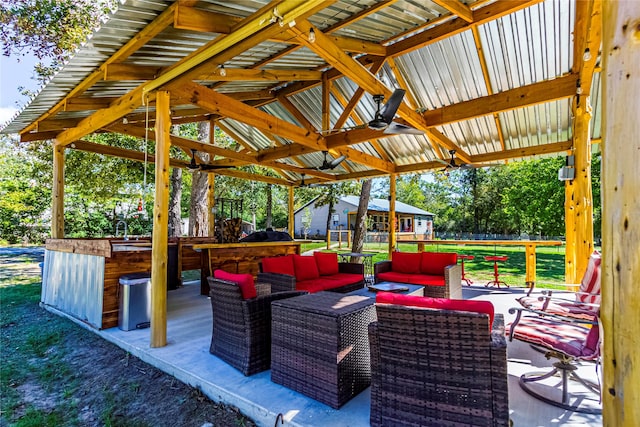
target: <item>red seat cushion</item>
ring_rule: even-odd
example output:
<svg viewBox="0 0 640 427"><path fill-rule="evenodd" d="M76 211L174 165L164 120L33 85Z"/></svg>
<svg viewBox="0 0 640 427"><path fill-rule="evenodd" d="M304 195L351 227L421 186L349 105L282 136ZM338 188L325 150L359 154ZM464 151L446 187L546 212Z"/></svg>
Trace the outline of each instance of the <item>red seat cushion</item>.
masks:
<svg viewBox="0 0 640 427"><path fill-rule="evenodd" d="M332 289L338 287L344 286L357 283L363 281L363 276L358 274L346 273L340 273L333 275L324 277L320 277L327 282L327 289Z"/></svg>
<svg viewBox="0 0 640 427"><path fill-rule="evenodd" d="M328 281L324 279L309 279L311 280L296 281L296 290L302 290L307 291L311 293L319 292L325 290Z"/></svg>
<svg viewBox="0 0 640 427"><path fill-rule="evenodd" d="M287 256L266 257L261 260L262 264L262 268L263 272L268 273L272 273L285 274L295 276L295 273L293 259L293 255L285 255Z"/></svg>
<svg viewBox="0 0 640 427"><path fill-rule="evenodd" d="M249 299L257 297L257 294L254 282L254 277L250 274L239 274L229 273L223 270L218 269L214 271L214 278L218 279L232 282L237 283L241 291L243 299Z"/></svg>
<svg viewBox="0 0 640 427"><path fill-rule="evenodd" d="M338 258L338 254L334 252L322 252L316 251L313 255L315 259L319 273L322 276L335 274L339 273Z"/></svg>
<svg viewBox="0 0 640 427"><path fill-rule="evenodd" d="M420 273L420 261L421 257L420 253L400 252L397 251L392 253L392 271L402 273Z"/></svg>
<svg viewBox="0 0 640 427"><path fill-rule="evenodd" d="M421 274L409 274L390 271L388 272L379 273L377 276L378 281L385 281L401 283L408 283L420 285L445 286L445 281L444 276L437 276Z"/></svg>
<svg viewBox="0 0 640 427"><path fill-rule="evenodd" d="M491 330L494 317L494 308L492 303L487 301L464 300L426 297L399 294L388 292L379 292L376 296L376 303L382 303L409 306L442 310L462 311L469 312L489 314L489 330Z"/></svg>
<svg viewBox="0 0 640 427"><path fill-rule="evenodd" d="M585 273L581 281L579 292L588 293L594 295L585 295L577 294L576 297L578 302L600 304L600 294L601 282L600 278L601 272L601 255L598 251L594 251L590 257Z"/></svg>
<svg viewBox="0 0 640 427"><path fill-rule="evenodd" d="M424 274L444 276L444 269L448 266L457 264L457 253L422 252L421 255L420 268L420 272Z"/></svg>
<svg viewBox="0 0 640 427"><path fill-rule="evenodd" d="M296 281L300 281L316 279L320 277L320 274L316 262L316 258L312 256L307 256L293 255L293 261Z"/></svg>

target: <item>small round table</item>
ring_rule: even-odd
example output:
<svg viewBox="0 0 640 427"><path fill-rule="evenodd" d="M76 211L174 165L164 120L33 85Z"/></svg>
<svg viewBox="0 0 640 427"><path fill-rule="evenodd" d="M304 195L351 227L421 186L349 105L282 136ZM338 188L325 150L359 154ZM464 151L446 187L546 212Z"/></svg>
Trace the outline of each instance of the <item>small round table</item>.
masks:
<svg viewBox="0 0 640 427"><path fill-rule="evenodd" d="M500 289L500 284L504 284L508 289L509 285L504 282L499 280L498 262L503 262L508 260L508 256L486 256L483 258L487 261L494 261L494 280L489 281L485 286L486 287L490 285L497 285Z"/></svg>
<svg viewBox="0 0 640 427"><path fill-rule="evenodd" d="M349 252L347 253L341 253L337 254L341 257L341 262L349 262L349 257L362 257L363 259L365 283L374 283L373 253L363 253Z"/></svg>
<svg viewBox="0 0 640 427"><path fill-rule="evenodd" d="M473 255L458 254L458 257L461 261L461 281L466 282L466 283L469 287L473 282L472 280L465 277L465 271L464 266L465 260L472 260L476 257Z"/></svg>

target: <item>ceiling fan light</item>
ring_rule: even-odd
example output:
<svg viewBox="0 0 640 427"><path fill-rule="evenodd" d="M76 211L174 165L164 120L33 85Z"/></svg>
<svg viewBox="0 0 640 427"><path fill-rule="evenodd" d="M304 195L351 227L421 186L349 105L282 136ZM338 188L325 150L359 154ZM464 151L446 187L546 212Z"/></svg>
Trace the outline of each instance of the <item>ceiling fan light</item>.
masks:
<svg viewBox="0 0 640 427"><path fill-rule="evenodd" d="M379 118L375 118L369 122L368 127L373 130L384 130L388 125L385 121Z"/></svg>

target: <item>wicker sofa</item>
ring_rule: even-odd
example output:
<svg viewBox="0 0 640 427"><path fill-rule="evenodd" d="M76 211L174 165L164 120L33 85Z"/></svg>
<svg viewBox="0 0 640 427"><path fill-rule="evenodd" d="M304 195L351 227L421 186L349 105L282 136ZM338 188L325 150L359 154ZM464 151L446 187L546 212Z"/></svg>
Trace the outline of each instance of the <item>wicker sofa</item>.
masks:
<svg viewBox="0 0 640 427"><path fill-rule="evenodd" d="M374 265L374 283L387 282L407 283L425 286L424 296L432 297L461 299L462 295L461 267L457 263L457 253L423 252L414 253L397 251L392 253L392 259L379 262Z"/></svg>
<svg viewBox="0 0 640 427"><path fill-rule="evenodd" d="M386 293L378 293L376 307L377 321L369 324L369 335L371 362L371 405L370 426L433 426L448 425L487 426L509 426L507 358L503 315L493 313L493 306L487 301L468 301L418 297ZM411 306L414 300L428 302L421 307Z"/></svg>
<svg viewBox="0 0 640 427"><path fill-rule="evenodd" d="M256 297L245 299L241 287L235 282L208 277L213 318L212 338L210 348L210 353L218 357L247 376L269 369L271 358L271 302L304 294L307 292L282 292L276 293L258 292Z"/></svg>
<svg viewBox="0 0 640 427"><path fill-rule="evenodd" d="M313 256L288 255L284 256L263 258L260 264L260 272L256 278L259 283L269 283L273 292L297 290L303 290L312 293L323 291L327 291L347 293L364 287L364 265L354 263L338 263L337 253L327 252L315 252Z"/></svg>

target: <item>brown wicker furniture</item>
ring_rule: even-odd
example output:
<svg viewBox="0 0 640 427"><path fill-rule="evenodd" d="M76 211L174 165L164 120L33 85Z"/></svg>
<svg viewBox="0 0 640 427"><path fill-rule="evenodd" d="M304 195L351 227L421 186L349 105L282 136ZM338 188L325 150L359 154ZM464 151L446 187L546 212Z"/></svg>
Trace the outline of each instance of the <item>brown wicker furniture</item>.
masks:
<svg viewBox="0 0 640 427"><path fill-rule="evenodd" d="M371 411L370 420L372 426L505 426L509 425L507 377L506 343L504 335L504 320L501 314L496 314L491 331L489 329L490 315L460 311L430 309L388 304L376 304L377 320L369 325L369 337L371 349Z"/></svg>
<svg viewBox="0 0 640 427"><path fill-rule="evenodd" d="M367 325L376 318L372 299L361 296L351 296L330 292L320 292L273 302L272 307L272 353L271 376L272 381L299 392L337 409L353 397L369 386L371 373L367 333Z"/></svg>
<svg viewBox="0 0 640 427"><path fill-rule="evenodd" d="M461 267L457 263L457 253L444 253L422 252L415 253L393 252L391 260L378 262L374 266L374 277L375 283L387 281L392 282L417 284L425 286L424 295L429 297L462 299L462 280Z"/></svg>
<svg viewBox="0 0 640 427"><path fill-rule="evenodd" d="M271 283L273 292L292 290L304 290L311 293L325 291L345 293L363 288L365 283L364 270L364 265L356 263L338 263L336 253L317 253L312 256L291 255L283 257L264 259L260 266L261 271L258 275L258 282ZM267 262L278 261L278 269L274 271L268 271ZM325 261L328 257L332 261ZM314 268L318 269L310 273Z"/></svg>
<svg viewBox="0 0 640 427"><path fill-rule="evenodd" d="M271 302L277 300L303 294L305 292L285 292L261 295L262 285L256 285L258 292L258 297L244 300L241 291L236 283L208 277L213 317L213 327L210 353L218 357L248 376L269 369L270 365L271 337Z"/></svg>

